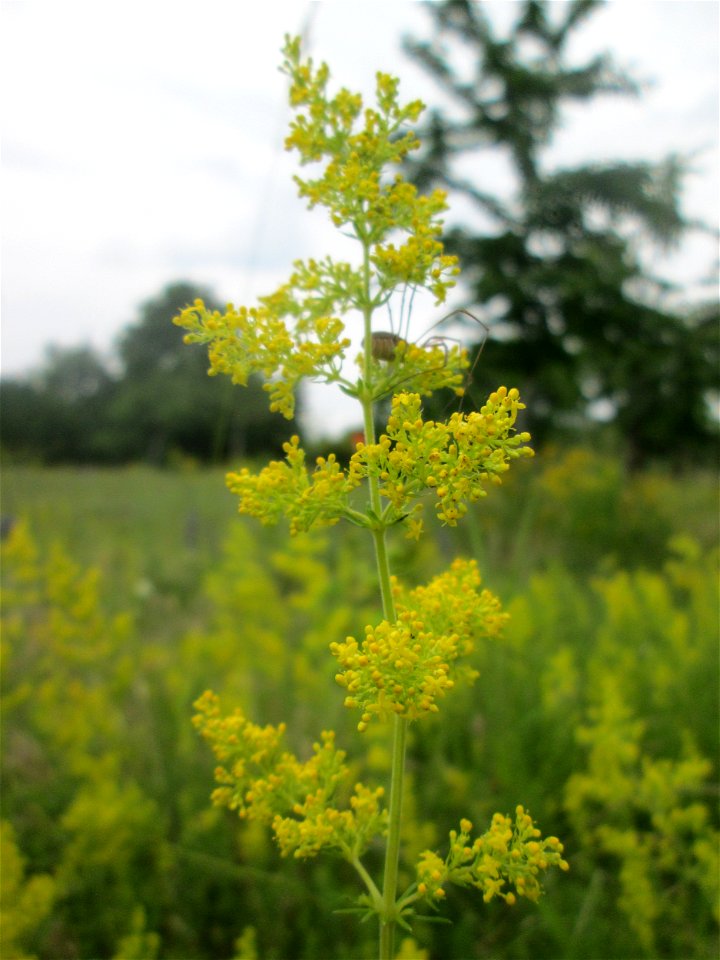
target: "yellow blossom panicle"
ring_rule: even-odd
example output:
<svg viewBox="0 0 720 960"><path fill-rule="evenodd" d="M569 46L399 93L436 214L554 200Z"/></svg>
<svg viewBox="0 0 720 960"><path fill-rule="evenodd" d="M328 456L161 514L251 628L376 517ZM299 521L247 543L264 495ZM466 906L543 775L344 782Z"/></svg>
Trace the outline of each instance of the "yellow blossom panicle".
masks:
<svg viewBox="0 0 720 960"><path fill-rule="evenodd" d="M310 474L305 464L305 453L299 445L299 438L294 436L282 446L286 454L286 461L273 461L256 476L246 468L228 474L226 480L229 489L240 497L239 512L256 517L265 525L276 524L283 516L289 520L292 535L316 526L333 525L343 516L354 519L358 516L348 506L348 493L361 482L356 471L344 472L333 455L317 458L315 470Z"/></svg>
<svg viewBox="0 0 720 960"><path fill-rule="evenodd" d="M296 261L290 279L252 308L228 305L224 313L208 310L201 299L182 310L173 322L187 330L186 342L206 344L209 354L211 375L228 374L236 384L246 385L251 374L261 375L270 397L270 408L289 419L295 414L295 392L302 378L337 384L354 397L367 385L350 381L342 376L342 362L349 344L341 317L351 310L372 310L385 305L396 290L426 288L442 303L458 272L457 258L445 254L440 237L446 201L442 190L424 197L398 173L388 177L388 167L396 166L419 142L405 126L418 118L423 107L420 101L398 105L398 80L384 74L377 74L377 109L363 109L362 97L343 89L329 99L326 89L330 73L324 63L315 71L311 60L300 62L300 39L286 39L284 69L291 81L290 100L297 113L285 146L298 151L303 163L328 160L322 176L311 181L295 177L302 197L328 208L334 225L348 229L367 249L368 264L373 266L373 290L368 292L365 268L329 259ZM417 373L413 388L425 393L442 386L461 387L461 370L468 364L463 350L407 349L402 376L395 376L396 384Z"/></svg>
<svg viewBox="0 0 720 960"><path fill-rule="evenodd" d="M290 100L298 112L286 141L286 148L297 150L303 164L327 162L320 176L313 179L295 178L301 196L307 198L310 207L325 205L335 226L346 228L367 246L376 284L372 306L380 306L397 287L426 288L433 293L438 303L444 301L458 271L457 258L445 254L439 237L442 230L440 215L447 208L445 191L437 190L423 196L398 173L388 179L387 167L399 165L411 150L419 148L419 141L406 125L416 122L425 107L418 99L402 106L398 102L398 79L383 73L376 74L376 108L364 108L362 97L343 88L333 98L328 95L329 70L324 63L315 69L312 59L301 63L300 40L287 37L284 52L284 71L291 79Z"/></svg>
<svg viewBox="0 0 720 960"><path fill-rule="evenodd" d="M536 902L542 893L540 875L555 865L565 871L569 869L568 862L562 858L563 846L556 837L543 838L523 806L517 806L514 818L498 813L494 815L489 830L474 841L470 839L472 823L465 819L460 821L460 831L450 831L450 849L444 861L436 852L428 850L421 854L417 869L416 896L426 898L431 902L441 900L446 896L445 886L450 883L463 887L474 887L481 892L486 903L498 896L511 906L520 896Z"/></svg>
<svg viewBox="0 0 720 960"><path fill-rule="evenodd" d="M344 325L338 318L328 314L311 298L293 301L287 285L261 301L258 308L235 307L229 303L224 314L208 310L200 298L180 313L173 322L189 331L184 338L187 343L202 343L208 346L211 375L228 374L236 385L246 386L252 374L259 374L265 379L264 388L270 395L270 409L279 412L288 419L293 418L295 407L295 391L300 380L307 377L331 383L339 379L341 362L350 341L343 337ZM304 276L306 269L302 264L296 264L298 270L291 280ZM296 319L293 328L287 323L285 317ZM294 303L294 310L287 309L289 303Z"/></svg>
<svg viewBox="0 0 720 960"><path fill-rule="evenodd" d="M479 637L497 635L506 617L500 610L499 601L487 590L480 591L480 577L475 562L456 559L447 572L436 577L427 585L406 592L393 580L399 618L392 624L385 620L375 627L368 625L363 643L350 636L342 643L331 643L330 649L343 669L335 678L347 692L345 706L361 709L361 718L357 728L363 733L372 719L386 719L394 714L413 720L438 711L437 701L454 687L458 673L456 661L471 654ZM463 672L466 679L474 679L477 673L466 666Z"/></svg>
<svg viewBox="0 0 720 960"><path fill-rule="evenodd" d="M207 690L194 704L198 712L193 719L194 725L211 745L219 764L215 771L215 779L220 785L212 794L213 803L237 811L241 818L271 824L282 855L294 854L297 858L313 857L323 849L337 851L351 861L357 860L373 838L385 831L386 813L381 807L382 788L371 790L358 783L350 799L349 809L339 810L332 804L339 790L348 786L349 771L344 762L345 753L335 748L333 732L322 732L320 743L313 744L313 756L304 763L284 747L285 724L261 727L250 722L240 709L222 717L218 696Z"/></svg>
<svg viewBox="0 0 720 960"><path fill-rule="evenodd" d="M402 393L394 396L386 433L374 445L359 443L350 465L363 476L375 476L381 481L380 492L389 502L395 518L400 520L409 514L412 502L429 489L435 495L438 520L452 527L467 511L467 503L475 501L486 495L485 484L500 483L512 460L533 455L532 449L524 445L531 439L528 433L516 433L514 425L519 411L524 408L517 390L499 387L478 412L452 414L448 422L424 421L421 416L420 397L416 394Z"/></svg>
<svg viewBox="0 0 720 960"><path fill-rule="evenodd" d="M320 792L309 793L303 802L295 804L292 817L276 816L273 821L273 830L282 855L293 853L295 858L308 858L316 855L322 850L335 850L353 863L359 858L375 837L385 833L386 829L387 814L380 804L385 791L381 786L373 790L357 782L351 797L349 809L340 810L328 805Z"/></svg>
<svg viewBox="0 0 720 960"><path fill-rule="evenodd" d="M459 655L466 657L472 654L479 639L498 637L509 618L508 614L501 611L501 601L487 589L480 589L482 581L477 562L473 559L456 558L445 572L435 577L425 586L421 585L409 590L401 585L397 577L392 577L392 590L397 611L422 618L427 629L437 632L447 631L449 627L460 636Z"/></svg>

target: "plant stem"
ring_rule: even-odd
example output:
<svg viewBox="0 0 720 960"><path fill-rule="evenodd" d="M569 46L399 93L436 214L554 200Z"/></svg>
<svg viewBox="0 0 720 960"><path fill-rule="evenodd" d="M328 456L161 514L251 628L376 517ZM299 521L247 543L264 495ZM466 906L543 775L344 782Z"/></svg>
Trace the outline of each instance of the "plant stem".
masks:
<svg viewBox="0 0 720 960"><path fill-rule="evenodd" d="M371 896L373 903L378 904L382 902L382 897L371 877L360 860L356 856L351 862L363 880Z"/></svg>
<svg viewBox="0 0 720 960"><path fill-rule="evenodd" d="M382 893L382 910L380 914L380 933L379 960L393 960L397 910L396 904L400 846L402 803L407 727L407 720L396 715L394 719L388 825ZM382 510L378 477L369 477L369 488L371 508L378 522L372 530L384 618L391 623L395 621L396 616L392 592L390 568L385 539L386 529L380 520ZM366 306L363 311L364 327L364 384L369 384L371 380L372 352L372 310L370 292L370 275L369 244L363 241L364 258L365 300ZM375 433L372 400L367 390L361 397L366 444L375 443Z"/></svg>
<svg viewBox="0 0 720 960"><path fill-rule="evenodd" d="M393 960L396 923L396 902L399 859L403 780L404 775L407 720L396 715L394 722L392 768L389 811L389 822L383 883L383 896L384 908L380 920L380 939L379 960Z"/></svg>
<svg viewBox="0 0 720 960"><path fill-rule="evenodd" d="M407 720L396 715L394 720L388 826L382 894L383 908L380 917L380 960L393 960L396 922L396 902L399 859L403 785L404 775ZM372 530L383 608L384 619L392 623L396 618L391 582L389 562L385 539L386 528L381 525ZM373 476L370 480L371 502L377 515L380 511L379 483Z"/></svg>

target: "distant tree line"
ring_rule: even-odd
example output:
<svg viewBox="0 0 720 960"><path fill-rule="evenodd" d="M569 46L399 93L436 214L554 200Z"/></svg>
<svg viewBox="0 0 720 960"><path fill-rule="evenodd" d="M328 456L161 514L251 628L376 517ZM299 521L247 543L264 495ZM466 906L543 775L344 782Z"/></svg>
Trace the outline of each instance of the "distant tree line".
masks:
<svg viewBox="0 0 720 960"><path fill-rule="evenodd" d="M116 355L108 364L91 347L49 348L43 368L25 377L0 381L1 440L3 452L13 458L48 464L71 463L114 464L141 461L161 465L178 456L191 457L203 462L222 462L232 456L279 453L289 430L286 421L269 411L267 394L256 381L244 389L235 388L227 377L209 377L206 348L183 344L183 331L171 323L172 317L199 296L210 306L222 308L208 291L182 281L170 285L139 308L137 321L126 328L118 343Z"/></svg>

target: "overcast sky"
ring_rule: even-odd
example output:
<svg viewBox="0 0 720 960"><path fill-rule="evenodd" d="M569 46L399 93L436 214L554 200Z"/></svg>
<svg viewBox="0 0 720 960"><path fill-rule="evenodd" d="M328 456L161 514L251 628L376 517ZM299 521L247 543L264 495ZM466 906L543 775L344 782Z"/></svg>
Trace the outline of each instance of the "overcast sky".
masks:
<svg viewBox="0 0 720 960"><path fill-rule="evenodd" d="M310 53L329 62L336 83L369 92L378 68L400 75L402 96L438 103L441 95L401 50L401 35L428 36L430 19L419 2L214 2L3 2L1 6L2 136L2 370L5 375L19 374L40 363L47 343L70 346L88 343L105 353L141 303L173 280L189 279L210 287L222 299L242 303L270 290L287 275L292 260L333 251L336 241L320 210L307 214L290 181L296 163L281 150L288 118L285 79L277 70L283 35L309 26ZM549 158L560 163L618 158L655 160L673 151L697 151L684 199L685 214L718 223L718 4L713 0L614 0L578 30L572 51L578 59L607 49L639 78L655 82L640 101L611 98L568 114ZM715 241L695 235L669 257L650 251L654 270L691 287L712 270ZM487 5L499 23L507 23L516 11L515 0L495 0ZM502 190L502 173L488 157L484 189L496 179Z"/></svg>

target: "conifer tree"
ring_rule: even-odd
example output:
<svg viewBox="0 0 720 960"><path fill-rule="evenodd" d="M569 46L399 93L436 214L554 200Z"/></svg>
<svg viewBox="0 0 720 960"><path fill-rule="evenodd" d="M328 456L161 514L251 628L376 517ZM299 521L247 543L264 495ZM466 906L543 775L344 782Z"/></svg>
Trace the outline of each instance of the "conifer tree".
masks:
<svg viewBox="0 0 720 960"><path fill-rule="evenodd" d="M589 103L601 94L638 95L639 86L603 53L578 66L569 64L568 39L597 8L597 0L551 5L541 0L525 0L508 35L499 35L481 3L454 0L427 5L435 27L432 42L406 41L407 50L434 77L452 102L448 112L434 111L422 132L423 150L410 159L414 180L424 189L437 183L469 199L481 225L452 229L445 245L464 262L473 302L491 330L492 346L482 354L482 379L523 382L530 397L528 424L536 438L583 426L600 410L615 424L633 464L653 456L678 458L708 450L712 427L706 396L715 383L718 360L716 310L713 306L683 318L662 308L664 286L643 272L634 242L643 237L669 248L692 226L681 214L679 198L686 161L674 155L661 162L600 162L550 169L543 158L568 104ZM516 195L507 200L499 199L492 183L484 182L483 159L486 150L502 151L510 163L517 182ZM472 75L464 68L471 51Z"/></svg>

